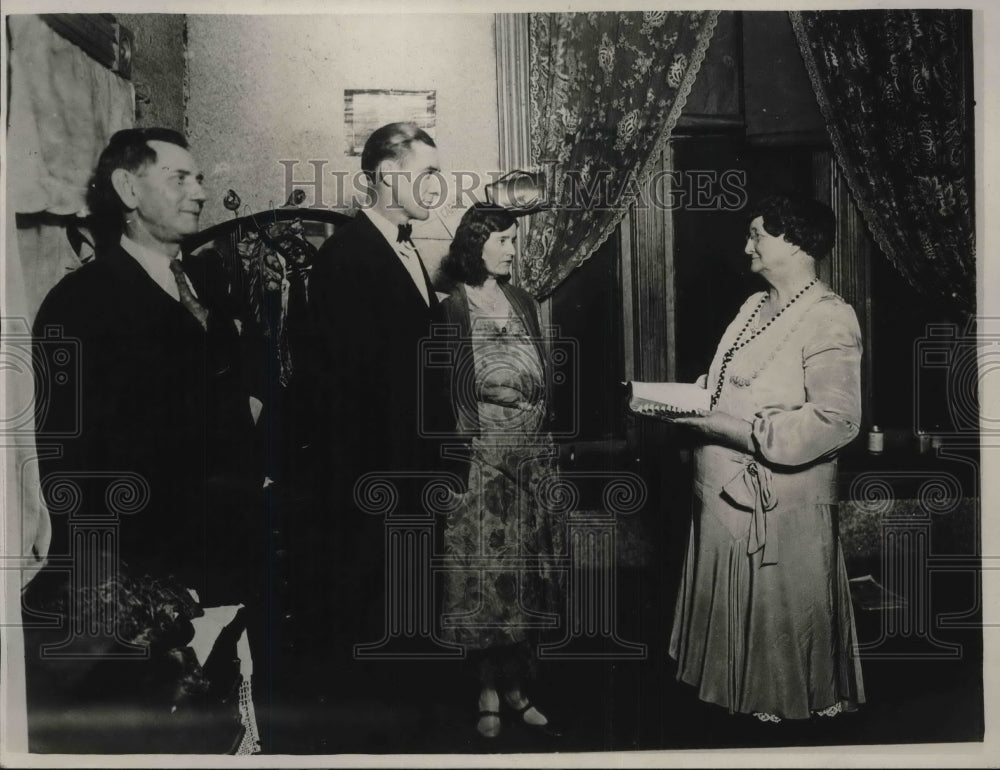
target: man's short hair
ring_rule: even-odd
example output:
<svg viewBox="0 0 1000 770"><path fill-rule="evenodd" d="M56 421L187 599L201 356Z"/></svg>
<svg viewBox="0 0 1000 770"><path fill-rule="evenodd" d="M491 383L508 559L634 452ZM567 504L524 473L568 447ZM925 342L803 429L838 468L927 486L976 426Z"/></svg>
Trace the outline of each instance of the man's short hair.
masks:
<svg viewBox="0 0 1000 770"><path fill-rule="evenodd" d="M112 184L112 175L115 170L120 169L136 172L157 159L157 153L147 142L160 141L188 149L187 140L182 134L172 129L159 127L122 129L112 136L107 147L101 153L88 192L87 200L90 211L95 220L105 227L120 228L125 209Z"/></svg>
<svg viewBox="0 0 1000 770"><path fill-rule="evenodd" d="M434 140L414 122L397 122L380 127L370 135L365 144L361 158L361 169L371 185L376 182L375 171L379 164L389 158L400 159L409 153L411 145L415 142L420 142L432 147L436 147Z"/></svg>

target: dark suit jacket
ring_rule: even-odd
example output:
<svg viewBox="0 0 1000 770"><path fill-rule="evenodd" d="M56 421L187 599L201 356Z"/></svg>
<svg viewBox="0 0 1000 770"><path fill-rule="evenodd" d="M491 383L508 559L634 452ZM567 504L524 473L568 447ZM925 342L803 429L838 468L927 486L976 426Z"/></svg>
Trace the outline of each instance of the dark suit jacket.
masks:
<svg viewBox="0 0 1000 770"><path fill-rule="evenodd" d="M35 367L41 401L37 429L43 491L50 473L91 474L83 484L82 508L73 517L59 513L59 500L48 501L54 513L51 555L55 559L70 554L70 518L107 515L106 484L100 474L138 473L149 485L149 501L141 511L119 516L119 554L134 573L173 574L184 584L204 592L209 573L224 573L233 567L224 557L238 547L235 539L257 525L255 510L242 510L239 523L227 521L212 500L229 507L260 486L247 452L252 429L247 390L241 374L239 331L223 295L226 284L218 262L189 256L183 261L191 282L209 313L207 333L187 310L163 291L127 252L115 245L59 282L45 298L35 321ZM46 335L51 328L74 343L80 377L68 388L54 380L60 368L53 359L58 345ZM52 439L51 433L73 423L78 412L79 435Z"/></svg>
<svg viewBox="0 0 1000 770"><path fill-rule="evenodd" d="M427 436L428 428L437 427L449 410L438 372L423 365L423 357L432 322L440 319L440 307L425 271L430 307L426 304L398 255L364 213L359 213L353 222L337 231L321 248L310 277L310 308L314 326L314 354L312 378L316 384L316 443L319 461L318 472L322 483L338 505L351 507L353 484L362 473L376 471L399 473L426 470L436 466L437 443Z"/></svg>

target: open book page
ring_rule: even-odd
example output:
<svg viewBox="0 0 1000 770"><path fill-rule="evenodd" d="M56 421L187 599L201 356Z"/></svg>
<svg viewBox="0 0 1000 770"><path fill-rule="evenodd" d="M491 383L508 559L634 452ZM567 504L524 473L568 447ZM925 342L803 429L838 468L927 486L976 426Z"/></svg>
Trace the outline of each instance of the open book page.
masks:
<svg viewBox="0 0 1000 770"><path fill-rule="evenodd" d="M638 414L666 419L707 414L710 409L710 395L707 389L691 383L654 383L633 381L629 383L629 409Z"/></svg>

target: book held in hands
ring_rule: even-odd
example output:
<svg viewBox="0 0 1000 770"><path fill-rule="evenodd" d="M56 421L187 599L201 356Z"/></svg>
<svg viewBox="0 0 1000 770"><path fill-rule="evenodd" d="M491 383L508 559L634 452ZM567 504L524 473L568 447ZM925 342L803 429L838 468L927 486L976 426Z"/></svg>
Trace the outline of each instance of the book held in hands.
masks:
<svg viewBox="0 0 1000 770"><path fill-rule="evenodd" d="M628 408L634 413L666 420L670 420L682 417L702 416L710 412L710 395L707 389L696 384L667 382L661 383L632 381L628 383Z"/></svg>

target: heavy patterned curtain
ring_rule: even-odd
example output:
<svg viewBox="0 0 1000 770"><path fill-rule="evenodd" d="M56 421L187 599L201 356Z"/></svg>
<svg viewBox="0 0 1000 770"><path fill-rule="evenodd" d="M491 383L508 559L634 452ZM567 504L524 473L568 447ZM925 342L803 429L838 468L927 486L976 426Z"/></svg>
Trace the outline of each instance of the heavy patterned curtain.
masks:
<svg viewBox="0 0 1000 770"><path fill-rule="evenodd" d="M518 273L520 285L539 298L551 293L573 269L590 257L616 228L636 195L656 156L675 125L707 49L717 19L718 11L678 12L658 11L625 13L530 14L529 55L530 100L529 113L532 162L547 171L548 185L545 197L552 207L534 216L524 244Z"/></svg>
<svg viewBox="0 0 1000 770"><path fill-rule="evenodd" d="M880 248L908 281L925 294L942 298L960 312L973 313L976 305L972 142L970 137L965 25L967 12L956 10L884 10L856 12L790 12L792 24L838 160L861 212Z"/></svg>

